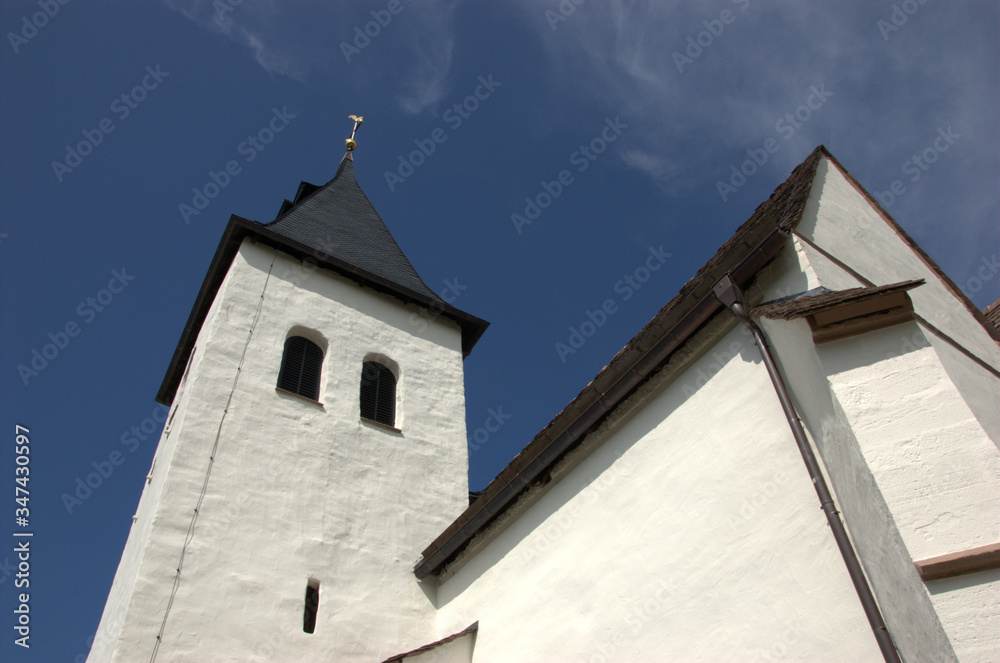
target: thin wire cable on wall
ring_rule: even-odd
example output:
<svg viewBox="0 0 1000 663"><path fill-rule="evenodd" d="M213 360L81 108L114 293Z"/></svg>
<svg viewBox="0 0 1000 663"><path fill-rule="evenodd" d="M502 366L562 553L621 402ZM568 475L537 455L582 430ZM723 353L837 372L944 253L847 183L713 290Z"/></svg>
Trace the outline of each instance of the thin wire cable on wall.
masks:
<svg viewBox="0 0 1000 663"><path fill-rule="evenodd" d="M265 295L269 280L278 253L274 254L260 296L254 318L250 326L247 337L236 371L231 389L217 430L203 484L186 533L172 586L170 595L151 655L150 663L155 661L162 639L169 614L179 587L182 569L187 549L193 538L195 527L203 501L206 495L208 486L221 436L221 431L234 395L249 345L261 314Z"/></svg>

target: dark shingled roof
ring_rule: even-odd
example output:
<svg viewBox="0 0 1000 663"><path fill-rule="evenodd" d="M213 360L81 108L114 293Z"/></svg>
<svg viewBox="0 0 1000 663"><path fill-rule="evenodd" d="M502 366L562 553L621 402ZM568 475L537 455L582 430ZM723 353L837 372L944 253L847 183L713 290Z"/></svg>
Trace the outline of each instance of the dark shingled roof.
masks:
<svg viewBox="0 0 1000 663"><path fill-rule="evenodd" d="M635 355L646 335L672 327L683 315L686 307L711 294L715 283L761 244L763 240L776 230L785 233L791 231L801 219L811 188L821 156L830 156L824 146L818 146L804 161L798 165L784 182L778 186L769 198L758 206L750 218L737 228L733 236L722 245L713 256L624 348L620 350L588 387L600 382L603 374L619 363Z"/></svg>
<svg viewBox="0 0 1000 663"><path fill-rule="evenodd" d="M321 188L303 181L292 207L264 226L277 235L295 241L314 250L317 254L331 257L383 278L387 281L440 302L439 297L426 286L400 248L356 180L350 152L341 162L334 178Z"/></svg>
<svg viewBox="0 0 1000 663"><path fill-rule="evenodd" d="M469 353L489 324L446 303L424 284L355 180L352 155L348 153L341 162L333 179L322 187L302 182L293 201L284 200L277 220L264 224L234 215L230 218L197 297L156 398L158 402L169 405L173 400L192 349L212 303L242 242L248 239L342 275L372 289L429 309L432 317L440 316L458 324L461 328L463 357Z"/></svg>
<svg viewBox="0 0 1000 663"><path fill-rule="evenodd" d="M848 303L856 303L891 293L907 291L924 283L923 278L875 287L862 287L830 292L763 304L750 310L750 317L761 317L788 320L814 314Z"/></svg>

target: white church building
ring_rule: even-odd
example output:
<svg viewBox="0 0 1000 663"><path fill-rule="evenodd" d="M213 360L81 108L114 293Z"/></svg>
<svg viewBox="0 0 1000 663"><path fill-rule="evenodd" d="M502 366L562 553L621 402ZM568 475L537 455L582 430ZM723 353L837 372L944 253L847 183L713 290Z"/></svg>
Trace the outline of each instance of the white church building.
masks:
<svg viewBox="0 0 1000 663"><path fill-rule="evenodd" d="M817 148L659 312L479 495L470 500L463 364L488 323L443 301L422 282L355 180L351 151L325 186L304 184L270 224L231 216L156 398L170 410L88 661L448 663L662 661L986 662L1000 660L1000 332L823 146Z"/></svg>

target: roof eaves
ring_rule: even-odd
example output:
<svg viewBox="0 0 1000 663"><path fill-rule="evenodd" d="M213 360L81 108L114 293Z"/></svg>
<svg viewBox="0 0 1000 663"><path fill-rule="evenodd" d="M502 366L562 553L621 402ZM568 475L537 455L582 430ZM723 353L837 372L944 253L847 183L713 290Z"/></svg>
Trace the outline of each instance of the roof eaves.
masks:
<svg viewBox="0 0 1000 663"><path fill-rule="evenodd" d="M907 292L925 282L921 279L880 286L868 286L801 297L755 307L750 312L750 316L782 320L805 319L811 329L813 341L816 345L849 338L877 331L915 320L915 310Z"/></svg>
<svg viewBox="0 0 1000 663"><path fill-rule="evenodd" d="M476 342L488 326L488 322L458 309L437 298L433 298L347 262L272 231L267 225L249 221L253 225L249 230L256 238L266 244L290 254L297 258L313 258L319 267L324 267L348 276L364 285L412 303L417 303L459 323L470 335L469 339L463 339L463 352L466 356ZM468 342L468 350L464 349Z"/></svg>
<svg viewBox="0 0 1000 663"><path fill-rule="evenodd" d="M414 571L418 578L439 574L468 544L472 537L482 531L532 485L545 480L549 470L610 412L723 307L712 295L713 284L726 273L730 273L737 284L745 285L776 255L787 239L787 233L801 220L820 158L829 155L825 147L819 145L751 216L678 293L598 374L511 462L482 492L481 496L425 549Z"/></svg>
<svg viewBox="0 0 1000 663"><path fill-rule="evenodd" d="M211 305L238 248L242 237L238 220L247 221L232 214L214 254L186 322L155 399L159 403L170 406L172 402L198 335Z"/></svg>
<svg viewBox="0 0 1000 663"><path fill-rule="evenodd" d="M316 261L317 266L339 273L363 285L410 303L415 303L458 324L461 328L463 357L468 355L490 323L437 299L432 299L396 283L325 254L319 254L312 248L273 232L265 225L232 214L211 262L156 397L156 401L165 405L171 404L202 325L243 239L250 238L299 259L310 257Z"/></svg>
<svg viewBox="0 0 1000 663"><path fill-rule="evenodd" d="M756 306L750 312L750 317L762 317L772 319L789 320L827 311L842 306L858 303L901 292L905 292L923 284L923 278L875 287L859 287L767 303Z"/></svg>

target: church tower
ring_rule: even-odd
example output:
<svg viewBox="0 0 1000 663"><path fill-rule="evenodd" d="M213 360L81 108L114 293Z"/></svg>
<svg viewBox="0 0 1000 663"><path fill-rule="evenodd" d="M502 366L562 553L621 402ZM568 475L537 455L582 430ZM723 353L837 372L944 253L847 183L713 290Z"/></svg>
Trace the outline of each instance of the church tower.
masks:
<svg viewBox="0 0 1000 663"><path fill-rule="evenodd" d="M415 554L459 516L468 504L468 465L462 362L488 324L447 304L423 283L354 179L353 136L332 180L321 187L303 182L292 201L285 200L275 221L262 223L231 216L156 398L170 410L88 661L97 662L382 660L414 643L435 639L432 598L413 577Z"/></svg>

